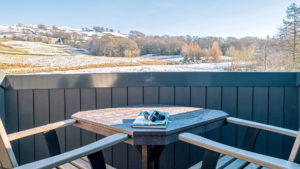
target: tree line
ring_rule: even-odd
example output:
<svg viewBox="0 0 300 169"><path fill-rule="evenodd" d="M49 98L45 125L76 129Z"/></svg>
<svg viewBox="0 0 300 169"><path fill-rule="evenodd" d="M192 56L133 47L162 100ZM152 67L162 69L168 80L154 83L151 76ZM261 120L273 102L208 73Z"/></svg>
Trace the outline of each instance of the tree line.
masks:
<svg viewBox="0 0 300 169"><path fill-rule="evenodd" d="M300 8L294 3L293 3L287 7L286 16L283 20L282 26L278 29L278 33L272 37L268 36L264 38L250 37L240 38L240 39L232 37L225 38L219 37L175 36L177 37L163 36L148 36L138 31L130 31L128 40L133 44L135 42L138 48L134 48L134 50L139 51L140 55L150 54L159 55L183 55L186 60L199 60L203 62L219 61L223 55L228 57L228 59L233 63L229 70L254 71L298 71L300 67ZM138 52L134 53L138 56Z"/></svg>

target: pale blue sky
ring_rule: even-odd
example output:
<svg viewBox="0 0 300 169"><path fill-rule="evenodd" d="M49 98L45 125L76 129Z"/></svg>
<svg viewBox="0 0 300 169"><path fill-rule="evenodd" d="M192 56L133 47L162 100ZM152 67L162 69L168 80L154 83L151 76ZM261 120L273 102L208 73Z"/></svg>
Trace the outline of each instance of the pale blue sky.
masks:
<svg viewBox="0 0 300 169"><path fill-rule="evenodd" d="M220 36L224 37L233 36L237 37L252 36L264 37L267 35L273 36L277 31L278 27L282 24L282 20L285 16L285 12L288 5L294 2L299 5L300 0L202 0L97 0L42 0L2 0L0 4L0 24L11 24L22 23L29 24L64 25L78 28L85 27L92 27L97 25L112 28L127 34L131 30L138 30L149 35L165 35L163 34L176 35L207 36Z"/></svg>

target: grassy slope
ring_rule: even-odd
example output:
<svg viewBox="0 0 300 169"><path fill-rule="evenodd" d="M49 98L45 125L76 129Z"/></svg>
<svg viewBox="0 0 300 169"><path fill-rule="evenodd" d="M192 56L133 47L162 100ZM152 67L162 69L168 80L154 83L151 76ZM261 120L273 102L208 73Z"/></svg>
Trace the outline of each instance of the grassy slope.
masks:
<svg viewBox="0 0 300 169"><path fill-rule="evenodd" d="M85 55L76 56L78 59L78 56L82 60L89 60L89 62L80 61L80 63L75 63L79 61L72 62L72 56L75 60L75 55L67 53L60 47L53 48L53 53L51 50L53 46L49 45L50 46L46 50L41 47L35 47L40 45L40 44L35 46L29 47L31 51L36 51L33 53L29 52L19 45L4 44L3 42L9 41L6 39L0 39L0 70L1 70L8 74L15 74L36 73L41 72L62 71L82 69L111 67L128 66L153 65L164 65L169 62L163 61L151 60L147 59L143 60L142 59L131 63L130 58L121 58L124 60L117 61L113 61L110 63L101 63L101 59L108 59L101 57L96 57ZM63 63L57 63L60 65L50 64L48 62L59 62L67 59L73 63L70 64L69 62ZM60 57L61 60L55 60L54 61L55 57ZM45 46L43 47L48 47L46 44L41 44ZM116 60L115 58L111 58L111 60ZM47 62L43 63L45 59ZM49 55L49 53L49 49L51 51ZM42 51L45 50L45 52Z"/></svg>

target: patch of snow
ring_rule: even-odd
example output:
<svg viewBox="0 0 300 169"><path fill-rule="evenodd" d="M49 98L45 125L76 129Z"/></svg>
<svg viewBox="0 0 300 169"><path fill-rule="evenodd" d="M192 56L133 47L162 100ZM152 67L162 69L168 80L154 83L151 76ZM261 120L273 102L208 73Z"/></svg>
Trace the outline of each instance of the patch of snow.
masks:
<svg viewBox="0 0 300 169"><path fill-rule="evenodd" d="M223 60L228 61L232 60L232 57L226 56L220 56L220 59Z"/></svg>
<svg viewBox="0 0 300 169"><path fill-rule="evenodd" d="M164 55L158 56L154 56L151 54L147 54L149 55L144 55L140 57L150 59L161 60L172 61L177 62L185 60L183 59L185 58L181 55L172 55L168 56Z"/></svg>
<svg viewBox="0 0 300 169"><path fill-rule="evenodd" d="M0 25L0 32L8 32L9 28L8 30L8 26L2 25Z"/></svg>
<svg viewBox="0 0 300 169"><path fill-rule="evenodd" d="M138 66L118 67L97 68L66 71L57 71L53 72L37 73L40 74L59 74L86 73L111 73L132 72L222 72L226 70L224 69L228 67L232 64L229 62L224 62L220 63L203 63L199 64L181 65L166 65L150 66L152 65L146 66Z"/></svg>
<svg viewBox="0 0 300 169"><path fill-rule="evenodd" d="M105 34L110 34L114 36L125 37L127 37L127 35L122 34L114 32L102 32Z"/></svg>

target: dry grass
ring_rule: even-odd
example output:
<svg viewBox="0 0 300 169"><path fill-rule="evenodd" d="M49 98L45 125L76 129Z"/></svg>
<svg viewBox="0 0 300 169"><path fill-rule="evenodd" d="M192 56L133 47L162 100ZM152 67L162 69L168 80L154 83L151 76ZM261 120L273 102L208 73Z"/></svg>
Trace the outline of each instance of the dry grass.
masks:
<svg viewBox="0 0 300 169"><path fill-rule="evenodd" d="M11 50L7 52L7 50L4 51L6 52L1 52L1 47L0 49L0 54L4 54L15 55L19 55L17 56L21 55L34 56L51 56L55 57L54 55L42 54L27 53L26 51L18 50ZM66 56L66 55L60 55L62 56ZM70 55L67 55L67 57L68 56Z"/></svg>
<svg viewBox="0 0 300 169"><path fill-rule="evenodd" d="M3 48L13 49L13 47L11 46L0 43L0 47Z"/></svg>
<svg viewBox="0 0 300 169"><path fill-rule="evenodd" d="M23 68L33 67L33 65L26 64L16 63L0 63L0 70L12 69ZM37 67L39 66L34 66Z"/></svg>
<svg viewBox="0 0 300 169"><path fill-rule="evenodd" d="M12 46L1 43L1 39L0 42L0 53L5 54L17 54L15 53L22 54L27 54L27 52L23 50L17 49L16 49L13 47Z"/></svg>
<svg viewBox="0 0 300 169"><path fill-rule="evenodd" d="M100 68L113 67L136 66L151 65L164 65L168 64L168 61L163 61L146 59L132 58L112 58L92 56L83 54L75 55L71 55L63 50L70 48L68 48L61 46L55 46L52 50L51 46L48 48L38 43L35 45L31 43L27 47L28 43L19 43L21 42L13 43L9 43L5 44L1 42L9 41L0 37L0 66L0 70L8 74L15 74L38 73L43 72L64 71L68 71L82 69ZM61 47L62 50L56 50ZM30 49L28 52L24 49Z"/></svg>
<svg viewBox="0 0 300 169"><path fill-rule="evenodd" d="M0 41L13 41L13 40L5 38L0 38Z"/></svg>
<svg viewBox="0 0 300 169"><path fill-rule="evenodd" d="M134 66L153 65L165 65L169 63L166 61L155 61L150 60L152 61L142 61L138 63L109 63L101 64L89 65L70 67L44 67L26 64L0 64L0 69L8 74L18 74L35 73L46 72L61 71L65 71L82 69L101 68L111 67L115 67Z"/></svg>

